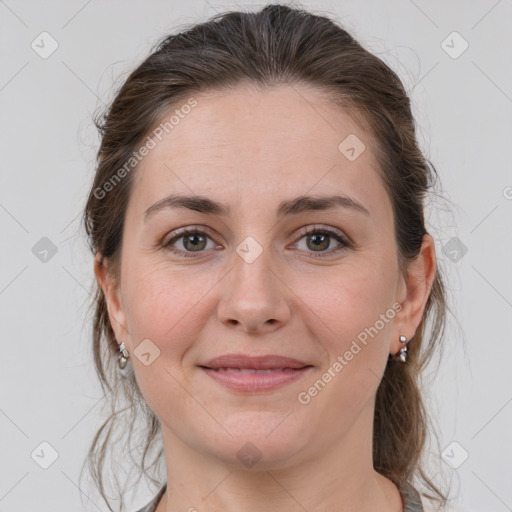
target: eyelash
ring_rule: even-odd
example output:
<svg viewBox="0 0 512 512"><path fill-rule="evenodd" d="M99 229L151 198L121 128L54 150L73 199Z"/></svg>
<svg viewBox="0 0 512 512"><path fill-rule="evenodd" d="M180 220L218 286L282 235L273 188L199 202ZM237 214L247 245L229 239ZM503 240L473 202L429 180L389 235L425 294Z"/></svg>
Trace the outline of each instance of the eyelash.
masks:
<svg viewBox="0 0 512 512"><path fill-rule="evenodd" d="M316 258L322 258L352 247L352 245L337 229L326 227L308 227L300 232L298 240L299 241L306 236L314 234L321 234L328 235L333 238L341 244L341 247L316 253L315 251L311 251L311 257ZM163 243L163 247L175 254L185 257L196 257L193 253L193 251L186 251L178 250L172 247L172 244L181 238L188 235L198 235L205 236L211 239L207 232L195 227L189 227L176 232L169 240ZM198 251L198 253L205 252L203 251Z"/></svg>

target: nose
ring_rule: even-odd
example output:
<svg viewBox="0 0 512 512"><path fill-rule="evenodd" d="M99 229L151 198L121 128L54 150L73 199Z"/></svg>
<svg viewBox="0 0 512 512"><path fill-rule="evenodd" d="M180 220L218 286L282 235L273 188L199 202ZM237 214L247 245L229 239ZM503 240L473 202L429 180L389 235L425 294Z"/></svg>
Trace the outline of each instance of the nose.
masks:
<svg viewBox="0 0 512 512"><path fill-rule="evenodd" d="M222 295L217 308L217 314L220 321L227 326L231 328L235 327L243 331L253 333L269 333L281 328L290 319L290 291L278 276L278 272L271 268L271 263L267 257L268 251L264 251L255 261L249 263L235 253L232 270L223 281Z"/></svg>

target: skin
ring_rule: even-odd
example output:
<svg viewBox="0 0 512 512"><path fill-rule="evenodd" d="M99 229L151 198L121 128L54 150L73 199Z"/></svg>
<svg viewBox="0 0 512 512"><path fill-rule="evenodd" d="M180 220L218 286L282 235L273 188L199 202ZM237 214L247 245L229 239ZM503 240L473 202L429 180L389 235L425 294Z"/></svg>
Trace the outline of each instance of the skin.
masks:
<svg viewBox="0 0 512 512"><path fill-rule="evenodd" d="M261 90L243 85L232 91L210 91L195 95L198 105L141 161L127 209L118 278L96 257L95 274L106 295L110 318L118 341L125 341L142 395L161 422L168 478L166 494L156 511L354 511L398 512L403 508L397 486L372 469L372 435L375 395L389 356L400 351L399 335L411 338L419 325L435 274L435 247L432 238L426 234L419 257L409 265L407 278L399 272L391 203L379 174L369 138L344 110L332 104L322 93L303 84ZM315 366L309 376L274 391L239 394L218 384L196 366L216 356L234 352L254 355L275 354L290 356ZM313 385L362 332L396 303L401 304L401 309L306 406L297 401L298 394ZM278 203L304 195L328 195L334 192L347 195L365 206L369 215L344 207L276 217ZM221 216L180 208L164 208L145 218L144 210L170 194L201 194L229 206L230 215ZM198 226L208 229L206 239L197 251L181 237L173 246L192 257L179 256L162 246L179 227ZM305 227L334 227L354 243L344 248L333 236L317 250L311 238L300 231ZM355 134L367 147L355 161L349 161L337 147L350 134ZM256 239L263 251L252 263L247 263L235 250L248 235ZM145 338L159 348L161 354L147 367L133 353ZM251 469L243 465L236 454L248 441L256 446L262 458Z"/></svg>

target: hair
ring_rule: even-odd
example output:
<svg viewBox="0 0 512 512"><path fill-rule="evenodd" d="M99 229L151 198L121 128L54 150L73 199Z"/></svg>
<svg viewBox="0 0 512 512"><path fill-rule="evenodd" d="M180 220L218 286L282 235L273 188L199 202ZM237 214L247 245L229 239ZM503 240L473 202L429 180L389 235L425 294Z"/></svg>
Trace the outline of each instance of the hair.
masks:
<svg viewBox="0 0 512 512"><path fill-rule="evenodd" d="M126 209L137 168L130 172L120 172L170 108L185 102L194 94L214 89L230 89L245 84L267 87L302 84L328 94L330 99L345 109L369 134L381 177L392 203L394 226L400 270L406 277L408 263L418 256L425 233L424 200L437 181L437 171L419 148L408 94L396 73L380 59L365 49L347 31L327 17L315 15L300 8L282 5L268 5L257 12L226 12L159 41L148 56L125 80L108 108L93 119L101 137L95 177L87 200L83 220L92 253L108 259L108 271L118 278L122 236ZM419 328L408 344L408 362L403 364L390 357L376 395L373 431L373 461L375 470L400 487L418 476L424 485L426 498L445 506L447 498L426 474L423 459L429 426L429 418L420 388L422 371L441 346L448 308L442 275L438 267ZM109 318L105 297L100 287L95 283L92 344L95 367L111 411L94 438L86 459L95 484L112 511L107 495L105 469L108 454L114 452L117 445L113 435L127 431L129 447L137 422L141 421L139 446L141 456L135 461L130 448L111 460L122 460L128 452L140 477L158 464L162 454L159 421L142 398L134 375L124 379L116 370L119 349ZM123 177L113 183L113 176Z"/></svg>

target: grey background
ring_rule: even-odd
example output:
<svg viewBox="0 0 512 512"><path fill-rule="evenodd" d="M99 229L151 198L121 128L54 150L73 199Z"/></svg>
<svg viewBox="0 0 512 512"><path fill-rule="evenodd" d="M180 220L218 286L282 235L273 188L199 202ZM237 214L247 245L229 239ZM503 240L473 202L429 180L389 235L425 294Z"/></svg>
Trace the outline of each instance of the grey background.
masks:
<svg viewBox="0 0 512 512"><path fill-rule="evenodd" d="M93 491L84 489L81 503L77 480L84 456L101 417L101 393L91 364L87 307L92 279L92 258L86 248L79 219L91 179L98 139L90 114L112 99L112 89L147 55L150 45L163 35L227 9L261 7L264 3L205 1L26 1L0 0L0 49L1 167L0 210L2 261L0 272L1 357L0 416L0 511L108 510ZM439 430L439 446L432 444L431 472L452 482L453 509L484 512L512 510L512 444L510 438L512 419L512 344L510 339L512 311L512 175L511 171L512 113L512 1L395 1L302 2L301 6L336 17L362 43L398 71L412 97L421 145L440 172L445 194L453 206L434 198L429 208L429 224L436 238L438 257L449 278L450 295L457 320L450 319L444 357L438 374L425 379L425 390ZM44 60L30 45L45 30L59 43L56 51ZM133 498L133 511L155 494L155 488L142 483ZM470 46L456 59L445 51L447 44L458 53L463 41L448 35L458 32ZM59 456L46 470L39 466L51 457L51 449L39 443L48 442Z"/></svg>

